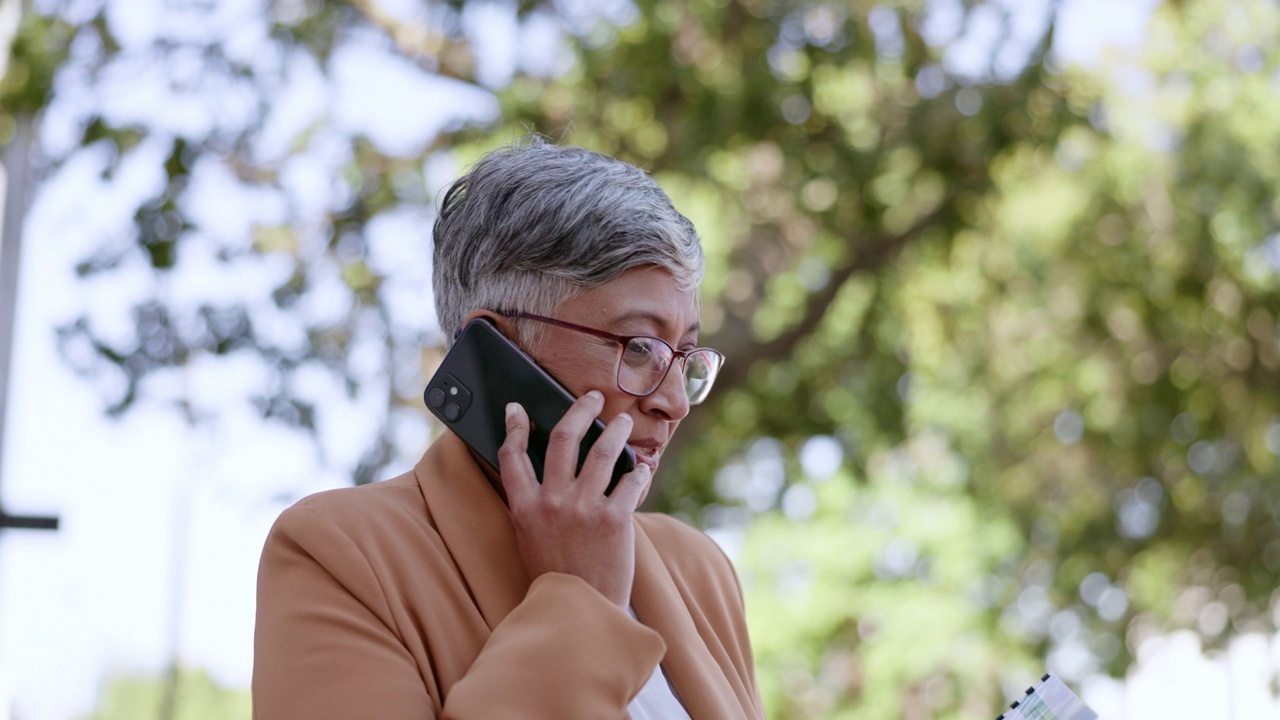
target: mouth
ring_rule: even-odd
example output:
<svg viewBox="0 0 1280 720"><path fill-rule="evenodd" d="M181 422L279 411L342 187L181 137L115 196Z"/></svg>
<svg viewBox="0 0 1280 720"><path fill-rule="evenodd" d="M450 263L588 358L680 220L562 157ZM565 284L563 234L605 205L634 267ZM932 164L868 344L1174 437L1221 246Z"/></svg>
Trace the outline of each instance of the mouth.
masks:
<svg viewBox="0 0 1280 720"><path fill-rule="evenodd" d="M645 443L643 444L628 444L636 456L637 462L643 463L649 466L651 471L656 471L660 462L662 451L662 446L654 444Z"/></svg>

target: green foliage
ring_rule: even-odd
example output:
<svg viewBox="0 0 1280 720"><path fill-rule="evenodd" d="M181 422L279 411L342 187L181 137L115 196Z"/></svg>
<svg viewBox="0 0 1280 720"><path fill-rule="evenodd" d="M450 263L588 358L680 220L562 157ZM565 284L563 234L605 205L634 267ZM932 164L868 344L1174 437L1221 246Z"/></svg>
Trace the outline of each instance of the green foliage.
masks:
<svg viewBox="0 0 1280 720"><path fill-rule="evenodd" d="M12 114L33 113L48 104L55 73L66 60L68 44L72 33L72 27L59 19L45 17L28 12L22 19L10 46L8 64L0 81L0 144L6 144L11 138Z"/></svg>
<svg viewBox="0 0 1280 720"><path fill-rule="evenodd" d="M696 207L729 208L699 224L711 236L705 340L729 355L721 393L683 427L682 475L665 479L666 506L712 527L747 528L749 597L773 717L987 717L1020 672L1033 674L1044 658L1070 679L1096 668L1120 674L1143 639L1157 629L1192 627L1212 645L1237 632L1268 627L1280 553L1267 531L1280 519L1277 325L1280 243L1275 166L1280 109L1275 103L1277 11L1268 3L1184 3L1160 7L1139 57L1093 72L1046 63L1048 35L1008 80L948 76L943 52L920 35L917 8L756 3L669 3L639 2L639 20L608 43L583 45L573 74L508 96L508 113L553 135L572 126L574 138L648 167L670 187L702 187ZM968 467L952 504L931 517L982 517L982 523L938 522L949 546L979 554L993 528L1019 539L963 571L946 591L869 572L870 562L892 539L868 537L866 510L882 500L874 459L896 456L939 436ZM846 496L824 490L815 515L799 522L775 517L777 504L810 481L792 472L770 490L725 492L723 466L749 465L759 437L776 438L788 456L814 435L837 437L844 448ZM920 633L868 643L853 629L889 607L894 629ZM905 515L929 514L937 488L902 499ZM931 568L958 562L909 537ZM1226 626L1201 613L1210 603L1229 609ZM974 586L992 590L986 605L968 600ZM960 636L969 655L945 651Z"/></svg>
<svg viewBox="0 0 1280 720"><path fill-rule="evenodd" d="M967 466L939 433L925 434L905 448L878 453L869 461L869 477L855 479L846 472L815 478L801 472L785 493L786 514L763 516L751 526L743 580L749 596L749 620L769 717L988 717L1001 698L997 677L1020 667L1036 667L1024 648L991 625L987 612L1000 599L991 574L1022 551L1022 541L1013 522L994 516L966 491Z"/></svg>
<svg viewBox="0 0 1280 720"><path fill-rule="evenodd" d="M127 675L115 677L107 683L98 708L84 720L136 720L140 718L167 718L171 720L245 720L252 716L250 693L246 690L232 690L221 687L204 670L182 670L173 678Z"/></svg>

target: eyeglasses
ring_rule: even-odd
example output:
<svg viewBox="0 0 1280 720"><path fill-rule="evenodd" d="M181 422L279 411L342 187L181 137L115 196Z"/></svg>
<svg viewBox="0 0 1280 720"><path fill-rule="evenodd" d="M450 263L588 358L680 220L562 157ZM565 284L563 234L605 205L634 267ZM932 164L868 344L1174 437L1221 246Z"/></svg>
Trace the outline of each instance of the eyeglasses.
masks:
<svg viewBox="0 0 1280 720"><path fill-rule="evenodd" d="M638 397L649 396L659 388L676 360L681 360L686 397L690 405L697 405L705 400L724 361L724 354L709 348L698 348L688 351L677 351L662 339L649 336L624 336L577 324L521 311L498 310L497 313L509 318L531 320L594 336L617 343L621 348L617 372L617 386L625 392Z"/></svg>

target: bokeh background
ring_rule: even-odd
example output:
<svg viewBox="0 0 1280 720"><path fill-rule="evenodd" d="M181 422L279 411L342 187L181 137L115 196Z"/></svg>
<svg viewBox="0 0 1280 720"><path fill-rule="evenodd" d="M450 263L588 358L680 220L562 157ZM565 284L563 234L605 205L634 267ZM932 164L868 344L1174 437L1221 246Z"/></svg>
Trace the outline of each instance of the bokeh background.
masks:
<svg viewBox="0 0 1280 720"><path fill-rule="evenodd" d="M0 0L0 118L5 184L0 350L4 414L0 498L8 515L57 515L59 530L0 529L0 718L247 718L257 550L278 511L312 491L388 477L408 467L440 430L422 409L420 391L442 352L430 292L430 228L439 191L482 152L534 131L645 167L700 229L708 256L703 339L730 358L715 395L684 423L650 503L710 532L733 556L744 584L760 682L770 718L992 718L1047 668L1059 674L1106 718L1275 718L1280 712L1280 120L1280 6L1270 0L352 0Z"/></svg>

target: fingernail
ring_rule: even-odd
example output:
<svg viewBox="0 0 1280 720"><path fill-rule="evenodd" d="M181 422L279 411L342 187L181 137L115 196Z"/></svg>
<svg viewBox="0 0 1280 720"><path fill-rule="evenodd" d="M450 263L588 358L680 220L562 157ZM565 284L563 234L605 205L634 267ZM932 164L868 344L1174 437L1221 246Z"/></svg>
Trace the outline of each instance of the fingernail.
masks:
<svg viewBox="0 0 1280 720"><path fill-rule="evenodd" d="M591 390L586 393L587 397L594 401L603 401L603 394L596 390Z"/></svg>
<svg viewBox="0 0 1280 720"><path fill-rule="evenodd" d="M505 407L505 416L507 421L510 422L514 420L517 416L519 407L517 403L512 402L507 404Z"/></svg>

